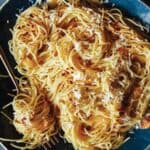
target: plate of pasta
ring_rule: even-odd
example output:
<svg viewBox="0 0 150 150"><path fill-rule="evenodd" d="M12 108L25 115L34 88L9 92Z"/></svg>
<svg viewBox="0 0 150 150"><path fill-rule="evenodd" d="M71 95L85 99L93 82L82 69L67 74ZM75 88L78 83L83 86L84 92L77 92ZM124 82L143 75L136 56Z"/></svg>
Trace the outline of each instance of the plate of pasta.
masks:
<svg viewBox="0 0 150 150"><path fill-rule="evenodd" d="M13 69L19 85L19 91L17 91L9 78L3 65L1 64L0 80L1 84L0 89L0 98L4 102L0 102L1 111L0 120L2 122L0 134L0 142L4 142L9 149L18 149L22 150L31 149L66 150L112 150L110 149L130 150L137 146L137 150L149 149L150 140L150 48L149 33L148 29L149 19L143 19L145 26L138 22L124 15L124 9L112 6L104 1L61 0L33 1L20 1L10 0L3 8L0 13L0 30L2 29L0 37L0 42ZM147 11L149 9L147 5L144 5Z"/></svg>

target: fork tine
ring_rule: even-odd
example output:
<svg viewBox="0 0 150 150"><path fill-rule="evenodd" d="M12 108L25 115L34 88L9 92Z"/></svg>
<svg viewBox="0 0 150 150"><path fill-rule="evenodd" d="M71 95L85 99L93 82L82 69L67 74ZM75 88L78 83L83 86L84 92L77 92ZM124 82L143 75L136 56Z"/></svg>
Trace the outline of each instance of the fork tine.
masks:
<svg viewBox="0 0 150 150"><path fill-rule="evenodd" d="M55 142L55 143L59 143L58 137L56 136L53 137L53 138Z"/></svg>

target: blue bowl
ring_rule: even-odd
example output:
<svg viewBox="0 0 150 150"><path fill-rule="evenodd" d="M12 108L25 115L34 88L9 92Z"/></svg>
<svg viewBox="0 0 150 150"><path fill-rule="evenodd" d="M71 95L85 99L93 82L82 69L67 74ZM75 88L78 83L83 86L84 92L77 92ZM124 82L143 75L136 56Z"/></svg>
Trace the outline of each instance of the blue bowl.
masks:
<svg viewBox="0 0 150 150"><path fill-rule="evenodd" d="M0 12L0 44L4 50L10 64L11 64L12 68L14 68L16 64L12 56L10 55L8 46L8 42L11 38L11 34L9 30L11 28L14 26L16 19L16 14L18 14L25 9L32 5L35 1L36 0L10 0ZM108 0L107 3L116 7L117 7L123 11L126 15L139 21L146 26L150 26L150 7L141 1L137 0ZM150 150L150 129L144 130L138 129L140 130L134 130L134 134L129 134L130 138L126 143L121 146L120 150ZM13 98L9 97L7 93L12 93L12 90L14 87L10 79L6 78L2 79L0 77L0 112L2 108L2 107L11 101L12 99ZM0 137L15 138L19 138L21 135L18 134L12 125L10 125L8 120L0 114ZM73 150L72 145L67 143L65 145L63 139L60 139L60 141L57 145L53 147L53 150ZM7 73L4 67L0 61L0 74L7 74ZM5 109L7 114L12 117L12 108ZM15 148L12 148L9 144L4 142L4 143L8 149L12 150ZM19 75L18 74L16 70L14 70L15 74ZM146 1L149 5L150 4L149 0ZM149 38L150 37L150 33L148 33ZM0 0L0 5L2 1L3 0ZM37 149L41 149L43 148L39 148Z"/></svg>

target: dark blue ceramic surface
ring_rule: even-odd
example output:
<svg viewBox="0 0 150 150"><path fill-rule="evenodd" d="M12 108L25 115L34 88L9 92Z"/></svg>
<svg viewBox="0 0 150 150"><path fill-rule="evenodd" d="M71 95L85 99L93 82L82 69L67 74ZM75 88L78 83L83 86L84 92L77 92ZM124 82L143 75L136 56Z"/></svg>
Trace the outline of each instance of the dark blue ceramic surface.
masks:
<svg viewBox="0 0 150 150"><path fill-rule="evenodd" d="M35 0L10 0L8 4L0 11L0 44L3 48L11 66L13 67L15 66L15 62L13 58L10 54L8 48L8 41L11 37L10 33L9 28L12 28L15 23L16 18L16 14L22 11L26 8L33 4ZM112 5L113 3L117 7L124 11L126 15L135 18L139 21L143 22L146 26L150 25L150 8L142 2L139 0L107 0L108 3ZM127 141L120 149L121 150L150 150L150 130L136 130L135 129L134 134L130 134L131 139ZM6 94L8 93L12 93L13 84L9 78L1 79L0 77L0 112L2 108L2 107L12 100L13 99ZM15 138L17 138L21 135L18 135L14 128L10 125L8 120L0 114L0 137ZM51 149L54 150L73 150L72 146L69 144L64 144L62 139L60 139L60 143L59 143ZM1 62L0 63L0 74L7 74L7 73L3 66ZM6 110L6 113L10 115L11 117L12 111L11 107L10 108ZM9 150L13 150L15 148L10 147L8 143L4 143L8 148ZM0 6L2 2L6 0L0 0ZM150 0L147 0L148 3L150 3ZM17 74L15 70L13 71ZM150 37L150 32L149 35Z"/></svg>
<svg viewBox="0 0 150 150"><path fill-rule="evenodd" d="M144 1L138 0L108 0L109 3L114 3L116 7L122 8L120 9L126 12L126 13L132 17L134 17L139 20L150 25L150 7L143 2ZM147 3L150 4L150 0L147 0Z"/></svg>

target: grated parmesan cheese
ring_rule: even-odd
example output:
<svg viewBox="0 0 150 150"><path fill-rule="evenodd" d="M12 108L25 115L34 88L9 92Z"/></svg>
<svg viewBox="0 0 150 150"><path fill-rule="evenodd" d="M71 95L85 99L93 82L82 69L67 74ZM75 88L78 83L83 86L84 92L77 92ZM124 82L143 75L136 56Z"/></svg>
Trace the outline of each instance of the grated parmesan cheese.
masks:
<svg viewBox="0 0 150 150"><path fill-rule="evenodd" d="M81 98L81 94L80 89L73 89L73 91L75 98L80 99Z"/></svg>
<svg viewBox="0 0 150 150"><path fill-rule="evenodd" d="M75 49L77 52L81 50L81 46L80 42L76 42L75 40L74 45Z"/></svg>
<svg viewBox="0 0 150 150"><path fill-rule="evenodd" d="M80 80L84 80L84 75L79 71L77 71L72 74L73 78L73 81Z"/></svg>
<svg viewBox="0 0 150 150"><path fill-rule="evenodd" d="M111 92L109 91L105 93L108 93L104 95L103 100L103 101L108 102L113 98L113 96Z"/></svg>

